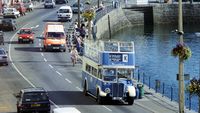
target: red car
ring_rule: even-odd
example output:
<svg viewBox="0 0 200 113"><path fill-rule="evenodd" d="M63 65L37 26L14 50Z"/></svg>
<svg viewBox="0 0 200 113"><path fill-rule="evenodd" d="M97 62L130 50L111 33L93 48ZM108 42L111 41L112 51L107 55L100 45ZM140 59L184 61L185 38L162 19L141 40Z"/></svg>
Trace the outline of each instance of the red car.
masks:
<svg viewBox="0 0 200 113"><path fill-rule="evenodd" d="M34 43L34 33L31 28L24 28L20 29L20 30L18 34L18 43L20 43L26 41L33 43Z"/></svg>

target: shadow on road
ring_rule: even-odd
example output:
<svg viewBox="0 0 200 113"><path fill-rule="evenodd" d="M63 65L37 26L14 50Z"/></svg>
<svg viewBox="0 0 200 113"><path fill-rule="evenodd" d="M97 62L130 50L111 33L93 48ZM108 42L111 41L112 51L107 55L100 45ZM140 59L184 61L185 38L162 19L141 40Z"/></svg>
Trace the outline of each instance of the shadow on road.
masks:
<svg viewBox="0 0 200 113"><path fill-rule="evenodd" d="M18 41L6 41L3 43L12 44L18 44Z"/></svg>
<svg viewBox="0 0 200 113"><path fill-rule="evenodd" d="M84 96L82 92L80 91L48 91L49 96L52 101L57 105L99 105L95 100L95 98L93 98L90 96ZM117 101L107 101L103 104L106 105L124 105L124 103Z"/></svg>
<svg viewBox="0 0 200 113"><path fill-rule="evenodd" d="M23 51L34 52L41 52L40 48L42 47L15 47L15 50L19 51Z"/></svg>
<svg viewBox="0 0 200 113"><path fill-rule="evenodd" d="M43 20L43 22L58 22L58 20Z"/></svg>

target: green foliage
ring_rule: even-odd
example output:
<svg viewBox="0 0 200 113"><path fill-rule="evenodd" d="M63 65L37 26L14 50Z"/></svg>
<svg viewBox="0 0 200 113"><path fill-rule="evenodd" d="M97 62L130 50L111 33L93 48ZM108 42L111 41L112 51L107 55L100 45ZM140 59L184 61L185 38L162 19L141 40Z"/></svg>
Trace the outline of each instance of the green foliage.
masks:
<svg viewBox="0 0 200 113"><path fill-rule="evenodd" d="M95 11L92 9L88 10L86 10L82 15L82 17L86 18L89 22L90 21L95 18Z"/></svg>
<svg viewBox="0 0 200 113"><path fill-rule="evenodd" d="M177 44L175 48L173 48L171 52L172 56L177 57L179 57L182 61L186 60L191 57L192 53L189 47L184 44Z"/></svg>
<svg viewBox="0 0 200 113"><path fill-rule="evenodd" d="M196 95L200 97L200 78L199 80L195 78L194 77L191 81L190 79L190 83L187 89L190 93Z"/></svg>

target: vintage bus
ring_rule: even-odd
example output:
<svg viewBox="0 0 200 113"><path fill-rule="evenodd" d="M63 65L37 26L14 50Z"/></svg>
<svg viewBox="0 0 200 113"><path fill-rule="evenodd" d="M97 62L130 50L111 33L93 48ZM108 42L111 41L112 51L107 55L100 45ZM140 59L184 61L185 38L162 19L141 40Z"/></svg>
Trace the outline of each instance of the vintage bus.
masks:
<svg viewBox="0 0 200 113"><path fill-rule="evenodd" d="M84 53L82 61L83 65L82 66L82 83L83 91L84 95L88 95L88 94L96 98L97 102L100 104L102 104L107 101L118 100L130 104L128 105L132 105L136 96L136 89L133 83L132 78L134 73L135 65L135 58L134 43L132 42L102 41L98 41L94 42L94 41L85 40L84 43Z"/></svg>

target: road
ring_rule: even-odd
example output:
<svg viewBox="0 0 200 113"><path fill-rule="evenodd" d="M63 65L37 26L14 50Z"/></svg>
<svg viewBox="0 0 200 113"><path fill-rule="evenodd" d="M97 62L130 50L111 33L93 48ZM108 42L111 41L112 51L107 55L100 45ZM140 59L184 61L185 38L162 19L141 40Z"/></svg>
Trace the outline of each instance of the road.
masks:
<svg viewBox="0 0 200 113"><path fill-rule="evenodd" d="M144 108L137 104L137 99L134 105L124 105L120 103L116 104L111 103L107 105L98 105L94 98L88 97L83 96L81 86L81 64L78 64L74 67L72 66L68 52L44 52L41 50L42 44L42 40L35 39L34 44L17 44L17 33L20 27L30 27L38 25L40 26L34 31L36 37L41 36L44 28L45 21L57 21L56 14L56 9L60 7L58 6L54 9L49 9L37 8L32 12L23 17L17 18L18 28L16 31L8 32L5 33L5 37L6 43L3 47L8 51L10 61L8 66L1 66L0 69L0 112L5 113L16 113L16 99L13 94L18 92L20 89L28 87L41 87L45 88L48 92L52 103L52 109L56 107L73 106L75 107L83 113L108 113L112 112L119 113L152 113L148 109L144 109ZM64 27L69 27L70 23L66 22ZM74 15L73 19L77 18L77 15Z"/></svg>

